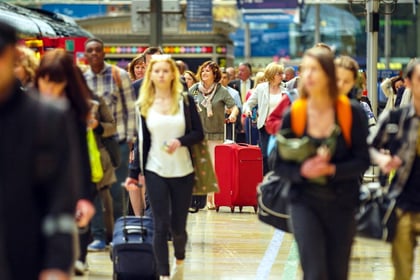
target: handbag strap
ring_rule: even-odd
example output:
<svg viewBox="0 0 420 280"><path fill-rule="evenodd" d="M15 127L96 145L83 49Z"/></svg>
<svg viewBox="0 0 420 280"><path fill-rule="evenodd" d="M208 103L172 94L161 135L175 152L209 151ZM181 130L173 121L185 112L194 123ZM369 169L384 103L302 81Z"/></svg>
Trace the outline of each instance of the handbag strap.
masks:
<svg viewBox="0 0 420 280"><path fill-rule="evenodd" d="M190 102L188 97L188 93L186 92L184 92L183 95L184 105L185 105L184 109L186 120L186 124L187 132L193 131L192 130L192 123L190 111Z"/></svg>

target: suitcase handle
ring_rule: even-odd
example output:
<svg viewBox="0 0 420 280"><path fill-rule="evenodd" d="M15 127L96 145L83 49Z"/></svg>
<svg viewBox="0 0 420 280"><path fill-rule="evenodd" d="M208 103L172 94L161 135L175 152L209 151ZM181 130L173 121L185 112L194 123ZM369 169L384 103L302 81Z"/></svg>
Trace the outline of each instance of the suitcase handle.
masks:
<svg viewBox="0 0 420 280"><path fill-rule="evenodd" d="M143 240L145 240L145 239L147 235L147 231L144 227L143 220L143 216L139 217L140 222L140 226L127 226L126 215L127 217L128 205L128 201L126 197L125 183L121 183L122 192L122 196L123 216L123 231L124 239L127 243L128 239L128 235L138 233L140 233ZM144 187L141 185L139 185L139 188Z"/></svg>
<svg viewBox="0 0 420 280"><path fill-rule="evenodd" d="M224 122L224 142L228 141L227 136L227 127L230 123L232 126L232 137L231 141L236 142L236 130L235 132L236 127L236 123L232 122L227 118L226 118Z"/></svg>
<svg viewBox="0 0 420 280"><path fill-rule="evenodd" d="M128 241L128 235L131 235L140 234L141 238L144 240L148 233L146 228L139 226L125 226L123 230L124 236L124 240L127 241Z"/></svg>

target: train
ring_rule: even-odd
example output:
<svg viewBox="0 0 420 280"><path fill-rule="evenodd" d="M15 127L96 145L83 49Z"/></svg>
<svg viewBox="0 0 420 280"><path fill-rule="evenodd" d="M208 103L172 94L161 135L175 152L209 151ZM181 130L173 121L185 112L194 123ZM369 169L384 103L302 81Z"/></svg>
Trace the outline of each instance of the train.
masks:
<svg viewBox="0 0 420 280"><path fill-rule="evenodd" d="M0 20L4 21L14 26L18 31L22 43L36 52L37 56L42 56L47 51L51 49L60 48L64 49L73 55L76 62L80 64L84 64L84 45L87 39L93 37L93 35L79 26L72 18L64 15L34 8L28 8L15 5L6 2L0 1Z"/></svg>

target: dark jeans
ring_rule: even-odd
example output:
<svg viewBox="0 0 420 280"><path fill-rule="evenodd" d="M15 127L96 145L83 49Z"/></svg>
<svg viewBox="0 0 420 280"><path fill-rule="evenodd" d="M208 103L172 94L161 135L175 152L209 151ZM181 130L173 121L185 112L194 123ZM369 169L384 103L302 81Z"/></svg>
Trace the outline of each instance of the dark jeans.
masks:
<svg viewBox="0 0 420 280"><path fill-rule="evenodd" d="M259 130L259 145L261 149L263 157L263 173L264 175L268 173L269 172L268 163L267 148L270 135L269 135L265 129L265 126L264 126L260 129Z"/></svg>
<svg viewBox="0 0 420 280"><path fill-rule="evenodd" d="M105 187L95 193L94 204L96 212L91 222L92 226L92 234L94 240L101 240L105 242L109 242L112 240L114 220L113 207L113 200L110 191L110 187ZM95 227L92 225L96 225Z"/></svg>
<svg viewBox="0 0 420 280"><path fill-rule="evenodd" d="M115 170L117 179L117 182L111 186L111 194L113 198L114 217L115 221L123 215L122 194L122 190L121 183L125 182L128 175L129 155L130 151L127 143L122 143L124 144L120 144L121 160L121 165Z"/></svg>
<svg viewBox="0 0 420 280"><path fill-rule="evenodd" d="M154 239L154 250L158 268L158 274L164 276L169 275L169 266L168 235L169 229L172 234L173 240L174 252L176 259L181 260L185 259L185 249L187 241L187 236L186 227L188 211L191 201L194 178L193 174L184 177L176 178L163 178L152 172L146 171L145 176L146 186L153 213L155 230Z"/></svg>
<svg viewBox="0 0 420 280"><path fill-rule="evenodd" d="M348 266L355 229L354 210L349 208L344 208L335 200L325 200L312 196L301 197L291 203L291 215L294 235L298 246L301 265L304 273L304 280L346 280L348 277Z"/></svg>
<svg viewBox="0 0 420 280"><path fill-rule="evenodd" d="M117 179L117 182L111 186L110 191L112 199L113 207L113 215L115 220L122 216L123 205L122 204L122 190L121 183L124 182L128 175L129 149L128 144L124 143L120 144L121 160L121 165L115 170ZM92 220L91 224L91 228L94 239L99 239L105 241L111 241L105 239L104 231L105 225L104 223L103 212L98 210L102 209L101 207L100 200L95 199L95 204L96 212ZM112 235L112 231L110 234Z"/></svg>

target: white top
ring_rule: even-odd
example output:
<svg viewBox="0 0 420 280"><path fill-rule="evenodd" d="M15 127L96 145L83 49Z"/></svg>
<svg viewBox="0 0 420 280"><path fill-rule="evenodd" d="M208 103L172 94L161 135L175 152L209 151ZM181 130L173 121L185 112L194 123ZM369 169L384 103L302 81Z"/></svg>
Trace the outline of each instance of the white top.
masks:
<svg viewBox="0 0 420 280"><path fill-rule="evenodd" d="M151 147L148 156L147 163L145 169L155 173L162 177L167 178L184 177L194 172L189 151L187 147L183 146L179 147L174 153L170 154L165 151L164 144L172 139L182 137L185 133L186 127L184 113L183 102L180 102L180 109L176 115L164 115L151 108L148 113L146 124L151 136Z"/></svg>
<svg viewBox="0 0 420 280"><path fill-rule="evenodd" d="M252 111L250 110L258 104L258 116L257 125L258 129L264 127L266 120L269 115L270 103L273 98L269 92L270 90L269 86L270 86L268 82L263 82L258 85L252 92L251 96L243 106L243 112ZM285 90L280 87L279 91L283 92ZM281 99L282 94L279 94ZM277 102L276 106L279 103Z"/></svg>
<svg viewBox="0 0 420 280"><path fill-rule="evenodd" d="M280 93L278 94L270 94L269 101L269 114L271 114L280 102L282 98L283 95Z"/></svg>

